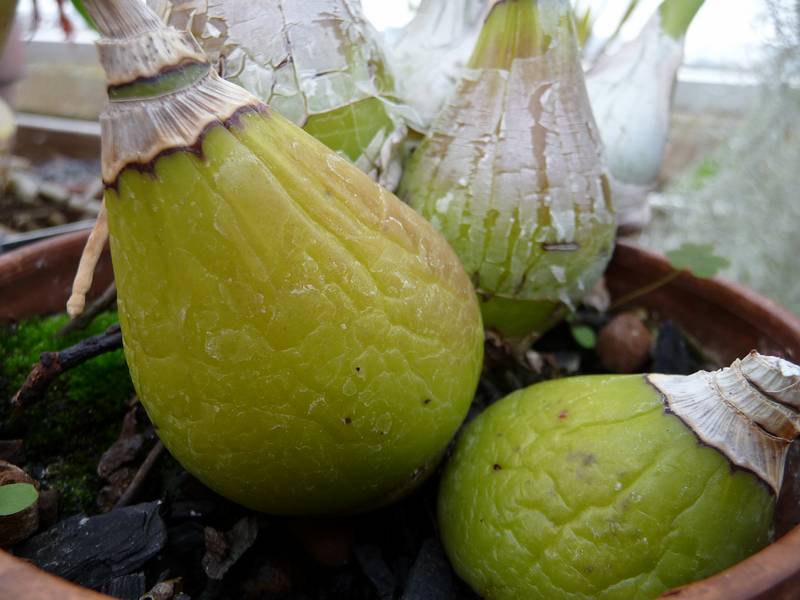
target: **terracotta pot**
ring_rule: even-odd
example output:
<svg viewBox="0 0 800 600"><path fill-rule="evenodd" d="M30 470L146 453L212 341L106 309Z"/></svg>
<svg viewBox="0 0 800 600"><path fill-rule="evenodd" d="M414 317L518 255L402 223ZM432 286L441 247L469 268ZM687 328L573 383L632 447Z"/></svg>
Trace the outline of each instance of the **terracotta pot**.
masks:
<svg viewBox="0 0 800 600"><path fill-rule="evenodd" d="M38 315L64 311L70 292L77 265L88 235L88 232L79 232L50 239L0 256L0 322L18 320ZM110 256L106 251L98 264L89 298L99 295L111 282L113 277Z"/></svg>
<svg viewBox="0 0 800 600"><path fill-rule="evenodd" d="M796 361L800 360L800 319L774 303L737 285L719 279L703 280L682 273L659 289L635 299L632 304L652 309L678 322L706 349L722 362L727 363L755 348L765 353L776 354ZM69 293L70 284L87 233L78 233L46 241L0 257L0 322L61 310ZM787 599L800 597L800 526L795 528L763 551L714 577L665 593L664 597L685 600L720 600ZM40 571L0 551L0 598L24 598L28 600L94 600L107 597L74 586ZM673 270L662 256L625 244L619 244L608 273L608 284L613 296L619 298L669 274ZM93 289L98 294L111 280L110 262L106 253ZM779 506L797 505L796 498L781 498ZM791 526L800 521L800 515L791 514Z"/></svg>

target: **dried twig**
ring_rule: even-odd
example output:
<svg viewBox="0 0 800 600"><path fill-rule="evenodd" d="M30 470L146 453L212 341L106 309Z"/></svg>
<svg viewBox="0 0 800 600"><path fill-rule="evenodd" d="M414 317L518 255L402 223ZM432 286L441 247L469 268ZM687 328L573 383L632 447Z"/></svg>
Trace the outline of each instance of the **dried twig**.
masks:
<svg viewBox="0 0 800 600"><path fill-rule="evenodd" d="M163 444L159 439L150 451L128 487L117 502L114 509L128 506L137 495L154 465L164 448Z"/></svg>
<svg viewBox="0 0 800 600"><path fill-rule="evenodd" d="M89 326L96 316L106 310L116 301L117 293L116 287L113 281L100 296L86 308L84 312L74 319L68 322L56 335L56 337L63 337L73 332L82 330Z"/></svg>
<svg viewBox="0 0 800 600"><path fill-rule="evenodd" d="M61 373L76 367L90 359L122 347L122 336L118 323L110 327L102 334L88 338L75 345L58 352L46 352L41 354L39 362L35 364L23 385L11 400L12 406L19 411L41 399L52 381Z"/></svg>

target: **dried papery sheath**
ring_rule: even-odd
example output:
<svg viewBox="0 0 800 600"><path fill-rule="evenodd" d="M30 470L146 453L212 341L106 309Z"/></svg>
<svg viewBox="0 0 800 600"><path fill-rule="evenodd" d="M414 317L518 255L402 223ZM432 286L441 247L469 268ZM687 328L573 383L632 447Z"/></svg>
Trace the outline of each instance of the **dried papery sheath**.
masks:
<svg viewBox="0 0 800 600"><path fill-rule="evenodd" d="M145 169L159 155L171 149L191 147L197 143L203 131L210 125L226 120L242 108L263 106L257 99L239 87L222 81L210 67L202 50L190 34L166 27L151 11L143 11L135 2L98 2L94 3L95 22L105 37L97 43L100 60L107 74L111 101L101 116L103 178L107 185L115 185L120 172L128 165L138 165Z"/></svg>
<svg viewBox="0 0 800 600"><path fill-rule="evenodd" d="M262 110L264 105L244 90L221 80L211 68L203 52L191 34L164 27L162 21L149 10L144 11L137 3L97 2L92 9L96 25L104 36L97 44L100 61L107 75L109 97L113 100L100 116L101 132L102 177L107 186L116 187L121 172L127 167L149 170L158 156L175 149L196 147L206 127L225 121L244 108ZM103 209L85 249L68 304L68 314L74 319L84 311L86 294L92 283L94 269L108 237L106 213Z"/></svg>
<svg viewBox="0 0 800 600"><path fill-rule="evenodd" d="M454 93L411 160L401 184L401 195L437 227L455 248L483 299L484 324L514 338L542 332L550 323L558 306L574 304L594 286L605 268L612 249L615 225L608 183L601 160L599 140L586 93L568 1L553 0L508 0L494 3L471 58Z"/></svg>
<svg viewBox="0 0 800 600"><path fill-rule="evenodd" d="M733 465L751 471L764 481L777 495L781 488L785 461L791 442L800 435L800 367L779 358L762 356L754 351L744 359L735 361L730 367L714 372L699 372L690 376L646 375L648 382L660 391L669 410L680 418L697 436L702 442L719 450Z"/></svg>
<svg viewBox="0 0 800 600"><path fill-rule="evenodd" d="M625 231L639 230L650 221L650 210L646 195L655 188L665 153L676 75L683 60L685 32L704 0L665 0L636 38L611 55L601 57L587 74L586 81L591 103L605 148L606 159L611 173L616 208L620 228Z"/></svg>
<svg viewBox="0 0 800 600"><path fill-rule="evenodd" d="M276 513L300 514L357 511L400 497L429 476L470 407L482 362L483 337L478 306L468 278L453 251L428 222L353 165L238 86L219 77L202 56L191 35L168 27L142 2L130 0L84 0L106 38L98 46L110 76L109 105L102 117L102 156L109 237L126 358L136 390L166 448L190 472L219 493L250 508ZM102 221L82 263L72 307L77 310L91 259L102 246Z"/></svg>
<svg viewBox="0 0 800 600"><path fill-rule="evenodd" d="M406 136L406 111L394 99L394 81L386 66L386 61L376 33L363 16L359 0L281 0L273 2L254 2L250 0L149 0L150 4L169 24L192 32L225 78L243 87L348 159L389 189L396 187L401 173L402 144Z"/></svg>
<svg viewBox="0 0 800 600"><path fill-rule="evenodd" d="M447 99L452 93L469 58L490 4L484 0L423 0L412 20L389 44L399 95L403 101L414 108L419 116L423 133L427 131Z"/></svg>

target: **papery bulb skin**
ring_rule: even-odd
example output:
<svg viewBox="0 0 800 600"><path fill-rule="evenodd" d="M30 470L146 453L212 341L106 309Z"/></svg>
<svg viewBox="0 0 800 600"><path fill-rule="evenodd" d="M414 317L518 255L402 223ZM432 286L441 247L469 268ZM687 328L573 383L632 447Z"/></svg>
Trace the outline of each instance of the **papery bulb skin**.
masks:
<svg viewBox="0 0 800 600"><path fill-rule="evenodd" d="M416 111L419 121L415 124L423 133L427 131L444 104L448 100L460 78L461 70L466 66L489 7L487 0L422 0L413 19L389 44L391 63L396 74L398 94L402 100Z"/></svg>
<svg viewBox="0 0 800 600"><path fill-rule="evenodd" d="M390 190L396 188L401 175L404 141L407 134L406 121L414 117L394 100L395 86L379 36L363 15L360 0L282 0L278 2L254 2L250 0L147 0L157 13L174 27L191 31L225 78L241 86L347 159Z"/></svg>
<svg viewBox="0 0 800 600"><path fill-rule="evenodd" d="M780 489L788 447L800 431L800 368L783 360L754 353L724 370L687 376L641 375L597 375L549 381L516 392L492 405L465 428L442 478L439 501L439 520L444 547L457 571L484 599L548 598L649 599L669 589L715 574L765 547L771 539L776 497Z"/></svg>
<svg viewBox="0 0 800 600"><path fill-rule="evenodd" d="M470 282L448 244L425 220L356 168L242 89L217 77L190 36L163 27L142 4L119 0L85 0L107 38L98 45L109 76L112 101L102 117L105 196L125 353L137 393L166 447L187 470L217 492L252 509L285 514L330 514L362 510L405 494L429 474L467 413L482 365L483 337L479 308ZM147 61L128 64L141 50Z"/></svg>
<svg viewBox="0 0 800 600"><path fill-rule="evenodd" d="M493 5L468 65L453 96L410 161L401 183L400 195L443 233L463 262L481 298L485 325L509 338L530 338L541 334L559 318L561 307L574 305L598 282L610 257L616 229L608 182L601 160L599 140L587 98L568 1L504 0Z"/></svg>
<svg viewBox="0 0 800 600"><path fill-rule="evenodd" d="M626 232L640 230L650 222L651 214L646 195L655 188L665 155L677 73L683 61L686 30L704 0L666 0L651 18L638 36L611 55L601 57L587 74L586 81L590 100L605 149L605 156L611 176L620 229Z"/></svg>

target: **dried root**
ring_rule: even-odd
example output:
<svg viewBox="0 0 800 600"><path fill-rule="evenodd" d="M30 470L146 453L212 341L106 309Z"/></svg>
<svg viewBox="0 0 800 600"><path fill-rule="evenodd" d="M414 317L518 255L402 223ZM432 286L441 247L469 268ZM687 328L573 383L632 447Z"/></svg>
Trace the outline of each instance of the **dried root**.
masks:
<svg viewBox="0 0 800 600"><path fill-rule="evenodd" d="M67 303L67 312L72 319L77 318L84 310L86 303L86 296L92 285L94 272L108 238L108 227L106 207L105 202L103 202L94 227L90 234L83 252L74 281L71 295Z"/></svg>

